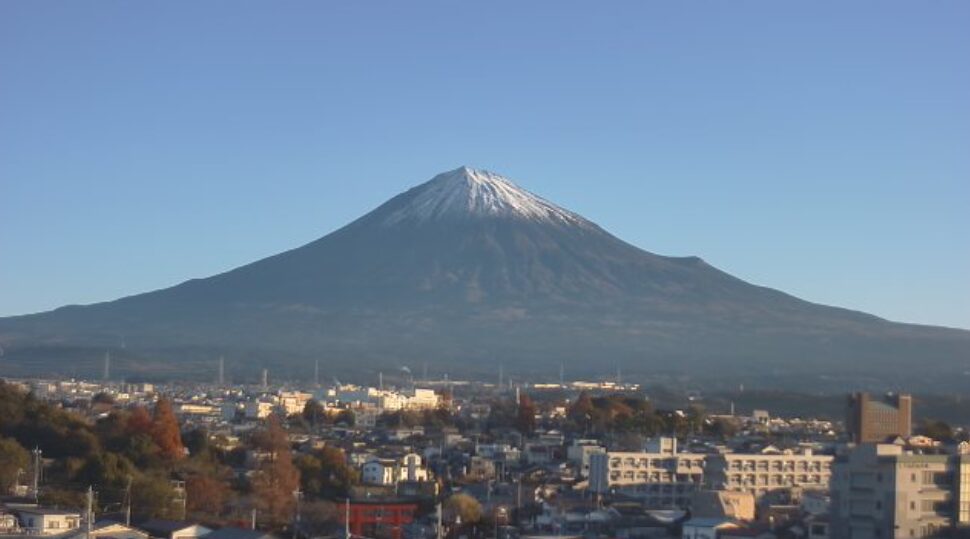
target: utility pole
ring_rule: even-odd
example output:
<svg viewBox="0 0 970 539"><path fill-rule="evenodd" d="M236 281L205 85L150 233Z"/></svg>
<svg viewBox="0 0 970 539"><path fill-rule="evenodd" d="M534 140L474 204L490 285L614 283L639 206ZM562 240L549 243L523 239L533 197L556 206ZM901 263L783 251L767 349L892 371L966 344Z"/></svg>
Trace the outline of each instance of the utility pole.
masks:
<svg viewBox="0 0 970 539"><path fill-rule="evenodd" d="M220 356L218 366L218 380L217 380L219 387L223 387L225 383L224 356Z"/></svg>
<svg viewBox="0 0 970 539"><path fill-rule="evenodd" d="M39 494L39 487L42 462L42 452L36 445L33 454L34 459L33 474L33 494L35 502L38 502Z"/></svg>
<svg viewBox="0 0 970 539"><path fill-rule="evenodd" d="M87 498L86 525L86 530L85 535L86 539L91 539L92 526L93 514L93 487L89 486L87 493Z"/></svg>
<svg viewBox="0 0 970 539"><path fill-rule="evenodd" d="M125 491L125 522L126 526L130 526L131 522L131 498L132 476L128 475L127 479Z"/></svg>
<svg viewBox="0 0 970 539"><path fill-rule="evenodd" d="M300 509L300 505L302 492L298 489L293 492L295 499L295 511L293 529L292 535L293 539L297 539L298 535L298 531L301 519Z"/></svg>
<svg viewBox="0 0 970 539"><path fill-rule="evenodd" d="M350 500L348 496L345 502L345 539L351 539L350 516Z"/></svg>
<svg viewBox="0 0 970 539"><path fill-rule="evenodd" d="M437 523L436 530L436 539L443 539L443 526L442 522L443 518L442 513L442 504L440 501L437 505L436 512Z"/></svg>

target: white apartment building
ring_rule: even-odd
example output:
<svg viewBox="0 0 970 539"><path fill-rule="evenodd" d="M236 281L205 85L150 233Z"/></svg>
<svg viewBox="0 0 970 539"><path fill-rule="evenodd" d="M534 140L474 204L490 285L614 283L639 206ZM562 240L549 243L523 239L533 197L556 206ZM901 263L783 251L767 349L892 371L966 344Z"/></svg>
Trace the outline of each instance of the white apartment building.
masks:
<svg viewBox="0 0 970 539"><path fill-rule="evenodd" d="M773 454L752 454L730 453L709 456L706 465L709 486L716 490L752 492L758 499L770 493L778 493L787 496L796 491L805 490L828 490L831 478L833 457L829 455L815 455L809 448L800 452L787 451Z"/></svg>
<svg viewBox="0 0 970 539"><path fill-rule="evenodd" d="M706 455L693 453L676 453L676 439L670 438L659 438L645 452L607 452L590 454L589 483L591 491L600 493L617 492L643 499L645 506L655 508L687 508L691 494L703 486Z"/></svg>
<svg viewBox="0 0 970 539"><path fill-rule="evenodd" d="M375 405L382 411L412 410L433 409L439 406L440 398L434 390L417 388L401 391L383 390L370 387L342 386L337 388L336 399L340 403L352 406L360 406L370 404Z"/></svg>
<svg viewBox="0 0 970 539"><path fill-rule="evenodd" d="M361 478L363 483L373 485L392 485L402 481L423 482L429 479L428 469L424 467L421 456L415 453L409 453L398 459L388 459L372 458L363 464Z"/></svg>
<svg viewBox="0 0 970 539"><path fill-rule="evenodd" d="M272 414L275 404L271 402L263 401L247 401L244 406L244 414L247 419L262 419L267 417Z"/></svg>
<svg viewBox="0 0 970 539"><path fill-rule="evenodd" d="M589 489L598 493L616 492L641 498L648 507L663 508L687 508L691 493L701 488L751 493L758 499L771 492L788 495L799 489L828 489L833 457L825 455L813 455L811 451L770 454L747 454L733 453L719 454L677 453L675 438L659 438L651 443L645 452L611 452L590 455Z"/></svg>
<svg viewBox="0 0 970 539"><path fill-rule="evenodd" d="M290 392L282 391L277 395L278 405L283 412L288 416L294 415L302 413L308 401L312 400L313 396L311 393L295 391Z"/></svg>

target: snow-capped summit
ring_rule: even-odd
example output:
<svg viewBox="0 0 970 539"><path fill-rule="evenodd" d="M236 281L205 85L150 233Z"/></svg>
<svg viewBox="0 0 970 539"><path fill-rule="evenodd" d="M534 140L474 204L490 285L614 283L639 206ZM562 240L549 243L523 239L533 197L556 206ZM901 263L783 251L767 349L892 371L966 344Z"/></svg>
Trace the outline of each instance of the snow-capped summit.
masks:
<svg viewBox="0 0 970 539"><path fill-rule="evenodd" d="M403 195L404 199L401 206L393 209L382 222L389 225L405 222L422 222L471 217L493 217L550 222L560 224L589 225L590 223L582 217L523 189L508 179L492 172L463 166L457 169L439 174L427 182L412 189Z"/></svg>

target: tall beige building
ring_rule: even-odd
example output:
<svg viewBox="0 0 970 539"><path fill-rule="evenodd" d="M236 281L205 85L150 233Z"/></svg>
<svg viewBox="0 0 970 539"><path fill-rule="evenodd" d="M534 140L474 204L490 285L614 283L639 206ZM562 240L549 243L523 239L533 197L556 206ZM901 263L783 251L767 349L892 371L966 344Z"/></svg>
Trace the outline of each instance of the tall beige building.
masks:
<svg viewBox="0 0 970 539"><path fill-rule="evenodd" d="M848 400L846 423L847 430L853 442L858 443L882 443L891 438L899 436L906 438L912 434L912 399L910 395L887 395L881 398L874 398L867 393L856 393L851 395Z"/></svg>
<svg viewBox="0 0 970 539"><path fill-rule="evenodd" d="M888 538L913 538L936 537L945 529L970 526L970 455L923 455L905 451L901 446L889 444L864 444L853 448L846 454L838 457L835 464L832 485L832 521L833 537L849 539Z"/></svg>

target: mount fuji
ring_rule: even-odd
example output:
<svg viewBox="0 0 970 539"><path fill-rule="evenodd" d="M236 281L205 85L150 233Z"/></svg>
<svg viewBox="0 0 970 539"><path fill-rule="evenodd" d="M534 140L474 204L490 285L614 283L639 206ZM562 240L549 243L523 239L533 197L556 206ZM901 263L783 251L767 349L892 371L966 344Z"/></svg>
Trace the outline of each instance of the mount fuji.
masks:
<svg viewBox="0 0 970 539"><path fill-rule="evenodd" d="M285 375L305 375L314 360L333 373L343 375L423 365L455 375L492 376L501 362L507 371L538 377L564 366L572 375L595 376L621 367L625 373L731 382L768 378L781 385L805 383L806 377L893 386L909 381L915 363L944 383L965 381L970 361L970 331L889 322L868 314L816 304L735 278L695 257L668 257L650 253L620 240L587 219L527 191L498 174L464 167L442 174L395 197L347 226L308 244L208 278L191 280L170 288L86 306L68 306L48 312L0 319L0 369L14 374L46 372L65 374L98 372L106 349L112 351L116 367L134 376L183 376L213 368L215 358L225 354L240 376L268 366Z"/></svg>

